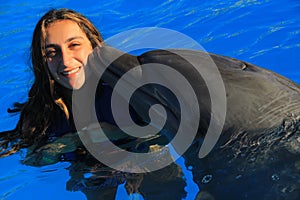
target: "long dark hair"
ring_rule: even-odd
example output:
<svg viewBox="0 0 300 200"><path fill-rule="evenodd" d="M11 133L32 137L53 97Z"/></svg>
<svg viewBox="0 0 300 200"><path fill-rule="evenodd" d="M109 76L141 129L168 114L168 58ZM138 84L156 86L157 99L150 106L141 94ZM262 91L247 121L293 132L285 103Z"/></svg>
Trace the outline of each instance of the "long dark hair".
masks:
<svg viewBox="0 0 300 200"><path fill-rule="evenodd" d="M45 53L45 48L46 30L49 25L60 20L70 20L76 22L90 41L93 48L103 43L103 40L99 32L91 22L84 16L79 13L69 9L55 9L47 12L38 22L34 30L32 39L31 50L31 57L32 67L34 74L34 81L29 93L27 102L22 104L16 103L14 109L10 112L21 111L20 118L15 129L11 131L2 132L0 136L0 158L14 153L24 147L28 147L35 143L42 143L45 139L47 137L45 133L51 122L57 117L59 113L63 112L68 120L70 114L65 101L58 92L62 87L54 81L49 72L47 65Z"/></svg>

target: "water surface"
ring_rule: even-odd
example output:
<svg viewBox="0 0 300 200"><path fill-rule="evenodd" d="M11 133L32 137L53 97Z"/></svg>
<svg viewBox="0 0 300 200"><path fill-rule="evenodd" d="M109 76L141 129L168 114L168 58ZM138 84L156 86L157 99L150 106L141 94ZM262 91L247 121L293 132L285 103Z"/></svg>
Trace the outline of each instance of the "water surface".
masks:
<svg viewBox="0 0 300 200"><path fill-rule="evenodd" d="M265 0L232 0L226 1L216 0L210 1L204 0L200 1L188 0L155 0L151 1L119 0L112 1L106 0L97 1L87 0L83 2L63 0L56 2L42 0L38 1L14 0L1 3L0 14L0 122L0 131L14 128L18 119L18 115L8 115L5 110L16 101L25 101L32 79L32 74L28 66L28 60L31 37L35 24L42 15L51 8L58 8L65 7L77 10L90 18L100 31L105 39L113 35L129 29L154 26L172 29L190 36L202 45L207 51L237 58L277 72L291 79L296 82L300 83L300 74L299 70L300 56L300 2L296 0L279 0L275 1ZM72 199L84 199L84 195L80 192L70 192L65 189L68 178L67 163L61 163L40 168L28 167L20 164L21 155L17 154L8 158L0 159L1 170L0 175L0 199L16 200L21 199ZM192 199L199 190L193 184L188 169L184 172L187 180L187 199ZM120 185L118 195L118 199L124 199L124 190ZM177 162L184 168L183 160Z"/></svg>

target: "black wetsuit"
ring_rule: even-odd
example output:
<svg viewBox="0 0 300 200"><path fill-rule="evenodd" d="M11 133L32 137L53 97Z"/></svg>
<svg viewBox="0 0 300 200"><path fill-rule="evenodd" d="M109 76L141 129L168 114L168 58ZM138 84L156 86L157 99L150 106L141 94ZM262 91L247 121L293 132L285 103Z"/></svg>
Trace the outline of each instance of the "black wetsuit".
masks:
<svg viewBox="0 0 300 200"><path fill-rule="evenodd" d="M111 105L112 88L107 84L103 83L102 84L101 97L96 98L95 105L96 114L99 122L107 122L107 123L115 125L116 124L112 114ZM50 125L46 132L50 135L55 136L60 136L66 133L73 132L77 131L76 130L75 126L66 119L65 117L59 117ZM130 106L130 114L133 119L133 121L138 122L137 117L133 109ZM117 115L124 115L123 119L124 119L123 125L124 124L126 124L127 119L124 112L121 110L124 108L118 108L118 110L120 110ZM119 98L120 100L125 101L123 98ZM61 113L62 116L64 115L62 111Z"/></svg>
<svg viewBox="0 0 300 200"><path fill-rule="evenodd" d="M102 83L101 95L98 97L96 97L95 106L96 114L99 122L106 122L113 125L116 125L115 120L114 120L111 108L111 103L112 89L108 84ZM73 120L67 120L62 111L61 110L61 115L57 118L52 123L49 127L46 132L50 138L52 137L56 138L61 136L67 133L73 132L77 132L76 128L73 122ZM60 160L75 160L77 159L76 154L73 153L75 152L69 152L71 153L66 153L62 155L62 159ZM122 123L126 125L128 117L125 116L123 111L121 110L125 108L116 108L121 111L117 114L120 115L124 115L124 117L121 117L125 120ZM130 106L130 114L133 120L133 121L137 122L137 116L132 108ZM122 98L119 98L119 100L124 101L126 101Z"/></svg>

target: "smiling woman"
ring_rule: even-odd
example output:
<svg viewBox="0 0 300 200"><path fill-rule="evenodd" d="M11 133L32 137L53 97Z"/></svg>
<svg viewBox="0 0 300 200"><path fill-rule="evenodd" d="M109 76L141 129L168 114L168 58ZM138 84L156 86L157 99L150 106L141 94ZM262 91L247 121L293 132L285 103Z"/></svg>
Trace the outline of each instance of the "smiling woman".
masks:
<svg viewBox="0 0 300 200"><path fill-rule="evenodd" d="M5 141L2 146L1 156L7 156L15 152L24 147L28 147L34 144L38 144L37 147L41 146L46 143L50 133L62 134L74 130L72 123L72 118L70 111L70 89L79 89L84 83L85 77L83 67L91 50L102 43L103 40L100 34L90 21L80 14L68 9L61 9L59 10L52 10L47 13L40 19L35 28L33 35L31 49L31 58L35 79L28 95L28 99L26 103L16 103L15 108L10 112L21 111L20 119L15 129L12 134L7 134L2 137Z"/></svg>
<svg viewBox="0 0 300 200"><path fill-rule="evenodd" d="M29 92L27 101L24 103L15 103L15 109L9 109L9 112L21 112L20 118L15 129L11 131L0 132L0 158L13 154L23 148L28 148L26 157L23 162L29 165L39 166L55 163L59 161L71 161L78 160L79 157L86 153L83 146L78 140L78 135L70 139L66 133L76 133L76 129L74 125L72 111L72 91L86 87L86 79L93 74L87 70L86 65L88 57L95 47L103 45L103 40L100 34L93 24L84 16L72 10L67 9L49 10L41 19L40 19L35 28L32 39L31 50L31 58L34 75L34 82ZM96 102L97 116L90 116L88 123L92 121L97 122L106 122L109 127L115 125L110 106L107 106L110 101L112 90L107 84L99 82L96 94ZM102 195L94 191L92 197L88 188L82 188L89 199L100 198ZM44 148L54 150L54 154L46 150ZM66 144L66 148L61 148L61 144ZM57 143L55 138L60 138ZM92 161L97 165L98 161ZM73 185L70 190L74 190ZM47 154L46 158L42 156Z"/></svg>
<svg viewBox="0 0 300 200"><path fill-rule="evenodd" d="M60 9L47 12L36 25L33 35L31 49L31 58L34 75L34 82L29 92L27 102L23 103L15 103L15 108L8 111L11 112L21 112L19 122L14 130L1 133L0 157L8 156L16 152L22 148L30 147L30 152L36 152L37 149L48 143L51 138L61 136L67 133L76 132L73 119L72 110L72 91L84 88L88 88L86 81L93 75L86 66L88 57L92 52L95 47L103 46L103 40L99 32L89 20L77 12L67 9ZM107 84L99 82L96 94L90 94L96 97L96 103L92 109L97 108L96 116L89 114L91 110L87 109L87 118L83 123L85 127L92 122L105 122L111 125L115 125L111 109L109 105L112 93L111 87ZM132 116L136 121L136 116L130 107ZM92 101L88 103L94 103L94 98L88 98ZM128 119L124 118L123 122L126 124ZM119 101L125 101L120 96ZM51 163L56 162L59 160L52 160Z"/></svg>
<svg viewBox="0 0 300 200"><path fill-rule="evenodd" d="M54 23L49 26L46 31L46 54L48 67L51 74L56 81L63 86L70 89L77 89L81 88L85 81L85 76L84 67L86 64L88 55L92 52L92 46L86 35L75 22L68 20L63 20Z"/></svg>

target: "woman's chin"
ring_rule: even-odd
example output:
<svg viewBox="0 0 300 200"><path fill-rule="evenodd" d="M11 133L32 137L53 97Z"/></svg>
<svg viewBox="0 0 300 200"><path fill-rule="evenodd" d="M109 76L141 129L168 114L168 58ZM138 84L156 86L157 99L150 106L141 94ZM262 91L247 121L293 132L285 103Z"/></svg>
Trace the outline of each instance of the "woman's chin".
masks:
<svg viewBox="0 0 300 200"><path fill-rule="evenodd" d="M77 76L71 78L63 77L58 81L61 85L69 89L74 90L79 90L84 85L85 81L85 77L84 73L81 73L77 74Z"/></svg>
<svg viewBox="0 0 300 200"><path fill-rule="evenodd" d="M75 82L69 83L69 89L75 90L79 90L84 84L85 80L76 80Z"/></svg>

